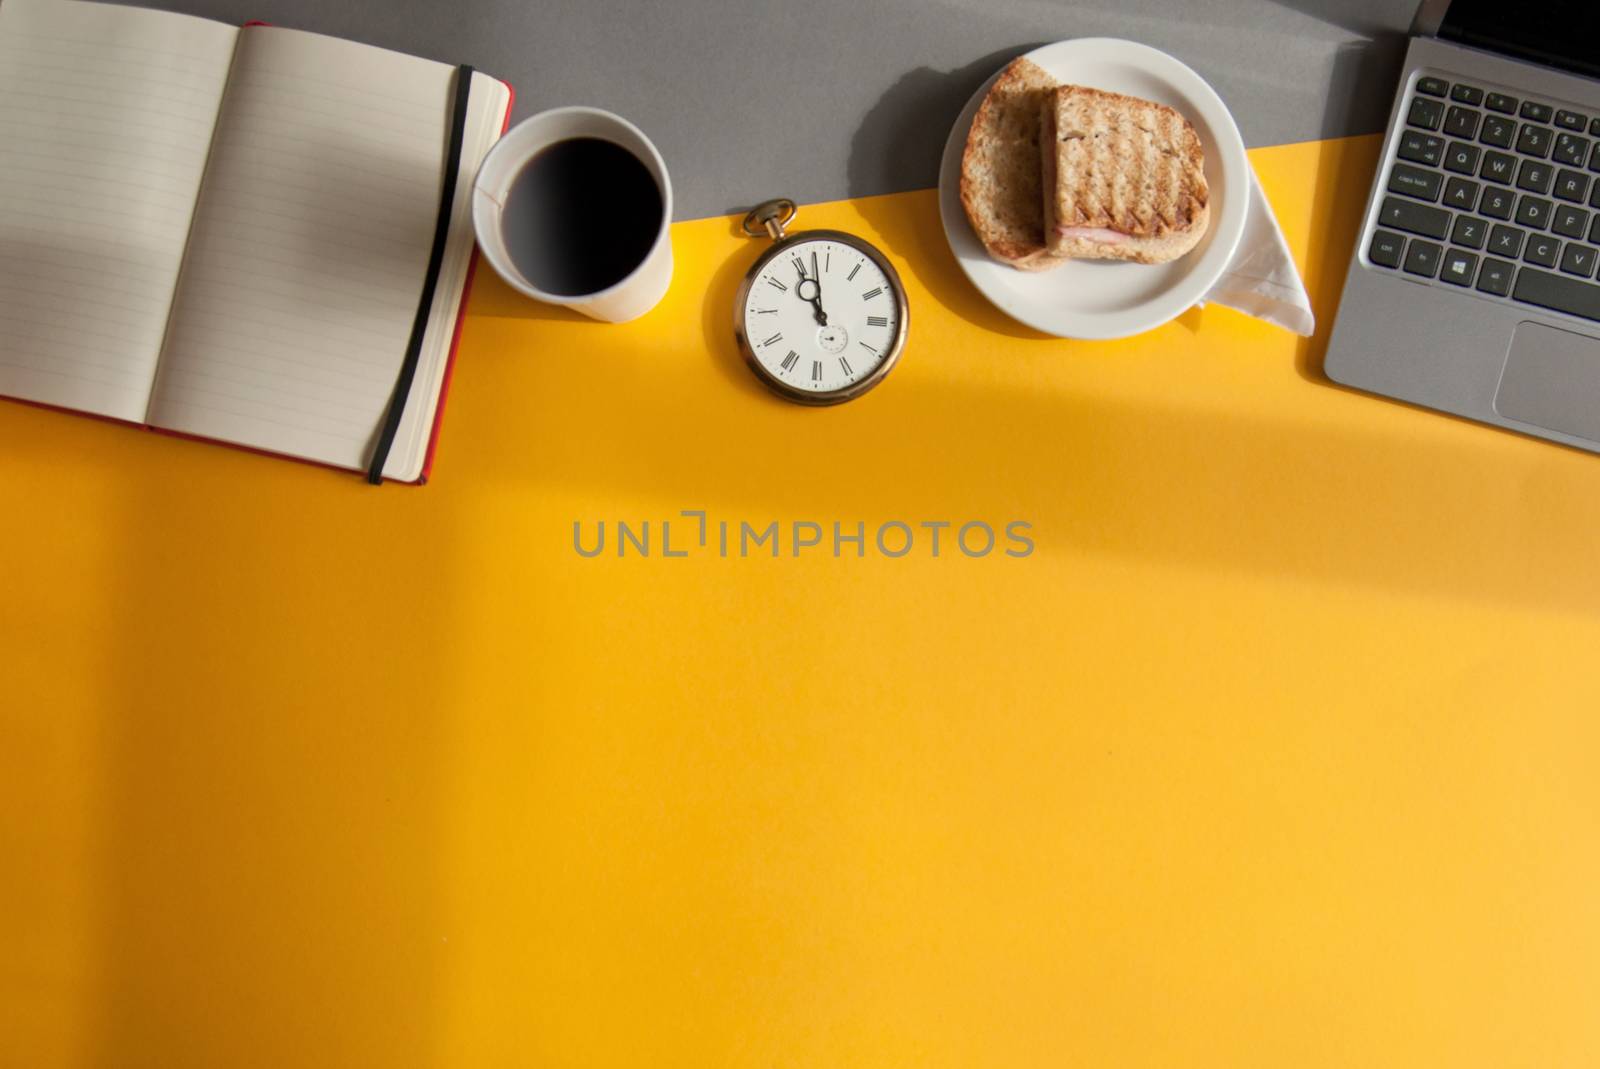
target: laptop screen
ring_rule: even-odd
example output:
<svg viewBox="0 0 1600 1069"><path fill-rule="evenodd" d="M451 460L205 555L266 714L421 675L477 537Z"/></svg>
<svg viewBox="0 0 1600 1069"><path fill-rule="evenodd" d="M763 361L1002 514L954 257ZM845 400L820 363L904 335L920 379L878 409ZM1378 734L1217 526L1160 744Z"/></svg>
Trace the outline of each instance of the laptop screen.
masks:
<svg viewBox="0 0 1600 1069"><path fill-rule="evenodd" d="M1517 3L1504 0L1452 0L1439 26L1438 37L1591 76L1600 77L1600 4L1593 0L1549 0Z"/></svg>

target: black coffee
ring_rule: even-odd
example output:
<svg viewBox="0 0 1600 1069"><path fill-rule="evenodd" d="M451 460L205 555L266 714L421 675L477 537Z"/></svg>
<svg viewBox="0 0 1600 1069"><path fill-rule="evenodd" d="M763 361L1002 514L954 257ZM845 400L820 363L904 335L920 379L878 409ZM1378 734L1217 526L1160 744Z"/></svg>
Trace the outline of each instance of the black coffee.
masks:
<svg viewBox="0 0 1600 1069"><path fill-rule="evenodd" d="M555 142L532 157L512 181L503 209L502 228L510 257L527 280L548 293L565 296L583 295L606 289L629 275L646 258L662 222L663 198L649 169L628 150L603 139L584 137Z"/></svg>

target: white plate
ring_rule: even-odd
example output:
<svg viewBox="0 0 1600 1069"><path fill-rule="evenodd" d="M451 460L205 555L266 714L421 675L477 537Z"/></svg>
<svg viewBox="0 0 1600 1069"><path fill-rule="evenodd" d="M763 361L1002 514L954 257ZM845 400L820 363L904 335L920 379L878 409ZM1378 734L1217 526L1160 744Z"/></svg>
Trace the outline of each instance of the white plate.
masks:
<svg viewBox="0 0 1600 1069"><path fill-rule="evenodd" d="M1165 323L1199 302L1221 276L1237 248L1246 222L1251 176L1243 141L1229 112L1214 90L1188 66L1155 48L1120 39L1090 38L1058 42L1029 52L1026 56L1057 80L1148 99L1173 107L1194 125L1203 147L1212 208L1208 233L1192 251L1170 264L1146 265L1113 261L1070 261L1049 271L1025 272L991 260L970 227L959 199L961 159L971 122L994 77L978 90L958 119L946 144L939 181L941 214L947 239L963 271L988 300L1015 319L1042 332L1077 339L1110 339L1137 334Z"/></svg>

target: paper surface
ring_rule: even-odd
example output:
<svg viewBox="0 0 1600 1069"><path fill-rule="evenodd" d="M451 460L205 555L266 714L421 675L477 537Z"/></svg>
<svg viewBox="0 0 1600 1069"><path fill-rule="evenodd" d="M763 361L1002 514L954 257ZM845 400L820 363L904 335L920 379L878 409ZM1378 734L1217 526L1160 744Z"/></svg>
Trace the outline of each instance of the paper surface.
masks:
<svg viewBox="0 0 1600 1069"><path fill-rule="evenodd" d="M363 468L406 350L434 237L454 68L331 38L276 28L248 28L242 32L150 411L151 424L350 468ZM474 82L457 192L457 210L435 307L411 397L386 473L397 478L416 478L445 362L473 234L464 213L472 172L499 130L505 89L486 77Z"/></svg>
<svg viewBox="0 0 1600 1069"><path fill-rule="evenodd" d="M1302 336L1311 336L1315 330L1315 319L1310 300L1271 206L1252 167L1250 203L1245 227L1238 249L1224 274L1208 294L1206 300L1231 307L1254 317L1286 328Z"/></svg>
<svg viewBox="0 0 1600 1069"><path fill-rule="evenodd" d="M6 0L0 7L0 355L0 394L136 421L143 420L207 154L238 30L220 23L113 5Z"/></svg>

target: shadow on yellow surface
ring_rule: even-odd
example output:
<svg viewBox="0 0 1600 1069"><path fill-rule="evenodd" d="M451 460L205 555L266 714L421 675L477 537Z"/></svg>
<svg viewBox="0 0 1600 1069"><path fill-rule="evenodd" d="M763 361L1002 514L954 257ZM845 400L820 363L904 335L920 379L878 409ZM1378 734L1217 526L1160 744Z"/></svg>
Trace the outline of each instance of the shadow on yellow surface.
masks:
<svg viewBox="0 0 1600 1069"><path fill-rule="evenodd" d="M293 485L327 481L315 470L268 463L264 482L227 463L167 479L158 463L129 470L85 518L115 531L115 553L101 563L98 634L56 634L52 646L89 653L89 708L97 710L92 864L95 942L81 1040L96 1065L409 1064L431 1060L439 1045L443 939L448 765L451 649L464 626L455 600L472 548L449 511L405 510L344 525L334 513L302 509ZM180 465L191 444L136 437ZM362 506L380 511L391 503L379 492ZM54 704L42 693L30 707L41 713Z"/></svg>
<svg viewBox="0 0 1600 1069"><path fill-rule="evenodd" d="M1303 341L1219 307L1195 310L1153 335L1117 343L1006 343L992 326L1003 318L967 284L943 241L933 192L811 208L804 223L864 227L898 258L913 293L912 340L903 369L859 403L821 411L798 409L768 396L741 363L730 326L734 290L763 243L738 240L724 221L707 221L679 253L681 282L664 307L637 324L612 329L652 340L593 350L589 324L546 335L542 352L528 352L502 324L475 323L475 361L462 375L493 377L494 392L466 389L453 416L467 425L447 447L471 438L475 479L602 500L646 501L666 514L703 505L754 519L1026 518L1036 523L1041 553L1085 553L1513 605L1584 610L1600 597L1585 532L1596 519L1595 468L1587 458L1455 421L1432 418L1328 384L1319 370L1378 140L1361 139L1256 152L1256 161L1302 252L1306 232L1328 235L1303 265L1319 320L1319 334ZM709 347L720 384L686 371L674 354ZM492 415L507 395L526 398L527 418L516 423ZM1533 514L1543 515L1539 562L1524 554ZM1308 157L1317 160L1319 181L1297 193ZM691 336L678 334L695 300L703 310ZM710 402L708 394L731 384L738 403ZM1273 373L1285 365L1299 369L1300 379ZM1521 507L1503 507L1513 486Z"/></svg>
<svg viewBox="0 0 1600 1069"><path fill-rule="evenodd" d="M1600 925L1593 910L1598 681L1583 668L1600 638L1600 467L1592 458L1319 384L1320 348L1214 306L1144 338L1104 346L1018 337L965 286L941 239L932 193L808 207L802 223L863 231L891 251L912 293L912 349L885 385L852 405L811 412L769 398L741 366L729 325L733 288L760 248L715 219L675 227L677 281L663 306L638 323L610 327L529 304L480 273L432 486L416 491L17 406L0 409L0 475L5 689L0 708L0 1062L33 1065L1475 1065L1575 1065L1592 1049ZM695 507L732 521L1029 520L1038 549L1030 559L769 557L578 558L571 525L668 519ZM1377 143L1368 139L1261 150L1252 155L1307 274L1325 338Z"/></svg>

